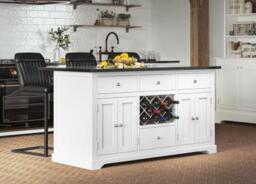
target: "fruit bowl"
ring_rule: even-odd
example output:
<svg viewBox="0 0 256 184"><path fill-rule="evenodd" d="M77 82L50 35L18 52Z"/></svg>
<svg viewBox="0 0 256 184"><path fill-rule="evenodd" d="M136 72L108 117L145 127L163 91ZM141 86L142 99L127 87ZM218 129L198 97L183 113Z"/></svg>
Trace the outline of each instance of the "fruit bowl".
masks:
<svg viewBox="0 0 256 184"><path fill-rule="evenodd" d="M133 57L128 57L130 56L126 53L121 53L123 54L118 55L111 61L109 61L105 60L101 62L98 66L98 68L106 69L115 68L120 69L137 68L141 68L145 67L144 63L139 63L137 59Z"/></svg>

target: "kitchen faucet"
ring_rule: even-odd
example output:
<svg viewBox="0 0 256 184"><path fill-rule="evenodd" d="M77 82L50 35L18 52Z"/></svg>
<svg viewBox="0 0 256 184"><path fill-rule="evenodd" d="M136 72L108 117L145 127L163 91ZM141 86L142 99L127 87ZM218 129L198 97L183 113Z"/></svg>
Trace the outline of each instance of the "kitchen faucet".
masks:
<svg viewBox="0 0 256 184"><path fill-rule="evenodd" d="M111 32L107 34L105 41L105 50L103 53L102 48L100 45L99 50L99 61L102 61L102 55L104 54L108 55L110 53L108 49L108 41L110 36L113 35L116 37L117 43L119 46L119 38L117 34L118 33L112 32ZM114 52L114 47L112 47L112 51L110 52Z"/></svg>
<svg viewBox="0 0 256 184"><path fill-rule="evenodd" d="M118 46L119 44L119 38L117 34L118 33L112 32L108 33L108 35L106 36L105 45L105 52L106 54L109 53L108 48L108 40L111 35L114 35L116 38Z"/></svg>

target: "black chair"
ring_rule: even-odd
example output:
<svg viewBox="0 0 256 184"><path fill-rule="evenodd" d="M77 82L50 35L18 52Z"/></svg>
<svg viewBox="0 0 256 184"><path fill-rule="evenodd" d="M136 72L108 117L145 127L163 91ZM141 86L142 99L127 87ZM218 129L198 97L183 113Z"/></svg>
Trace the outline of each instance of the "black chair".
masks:
<svg viewBox="0 0 256 184"><path fill-rule="evenodd" d="M48 135L49 103L49 96L53 91L53 86L51 80L51 74L44 71L39 70L40 67L45 67L46 65L44 58L40 53L17 53L15 56L16 65L18 74L19 81L21 86L20 93L26 96L28 95L41 96L44 98L44 145L42 146L23 148L12 150L13 152L38 156L48 157L48 150L53 148L49 148L48 143ZM44 149L44 154L31 152L31 151L37 149Z"/></svg>
<svg viewBox="0 0 256 184"><path fill-rule="evenodd" d="M112 60L118 55L122 54L122 52L112 52L114 53L109 53L108 55L108 59ZM133 57L139 60L140 60L140 57L138 53L134 52L127 52L130 57Z"/></svg>
<svg viewBox="0 0 256 184"><path fill-rule="evenodd" d="M77 52L75 53L67 53L66 56L66 65L69 67L84 67L97 66L96 58L95 57L92 53L81 52Z"/></svg>

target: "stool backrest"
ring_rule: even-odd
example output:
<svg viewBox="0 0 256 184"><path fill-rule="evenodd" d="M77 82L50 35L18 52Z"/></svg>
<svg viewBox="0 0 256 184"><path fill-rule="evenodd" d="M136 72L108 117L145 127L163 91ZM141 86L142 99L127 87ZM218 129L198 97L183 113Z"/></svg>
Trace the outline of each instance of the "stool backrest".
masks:
<svg viewBox="0 0 256 184"><path fill-rule="evenodd" d="M45 86L49 85L50 81L50 74L47 72L41 71L40 72L39 67L45 67L46 65L44 57L39 53L16 53L15 56L16 67L17 69L19 81L21 86Z"/></svg>
<svg viewBox="0 0 256 184"><path fill-rule="evenodd" d="M95 56L91 53L81 52L77 52L75 53L67 53L66 56L66 65L70 67L85 67L96 66L97 64Z"/></svg>

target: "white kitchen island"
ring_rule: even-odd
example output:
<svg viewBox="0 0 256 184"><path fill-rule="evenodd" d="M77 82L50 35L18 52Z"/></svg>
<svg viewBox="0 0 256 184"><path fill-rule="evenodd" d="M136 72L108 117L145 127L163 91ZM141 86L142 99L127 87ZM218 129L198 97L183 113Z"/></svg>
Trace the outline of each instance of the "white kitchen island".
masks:
<svg viewBox="0 0 256 184"><path fill-rule="evenodd" d="M215 136L215 70L221 67L209 66L211 67L154 67L142 69L109 69L105 70L93 68L78 68L48 67L44 70L54 70L54 152L52 158L54 162L91 170L99 169L106 164L151 158L195 152L216 153Z"/></svg>

